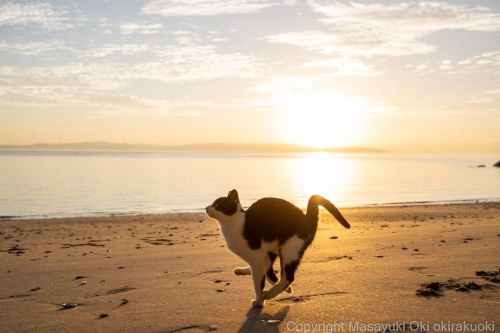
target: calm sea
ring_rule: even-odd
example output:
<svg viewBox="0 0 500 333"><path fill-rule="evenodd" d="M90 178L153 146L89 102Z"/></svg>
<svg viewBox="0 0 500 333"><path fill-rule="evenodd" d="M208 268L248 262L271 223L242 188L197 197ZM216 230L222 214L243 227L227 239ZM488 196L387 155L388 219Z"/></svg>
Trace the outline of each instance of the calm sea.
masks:
<svg viewBox="0 0 500 333"><path fill-rule="evenodd" d="M364 154L334 154L326 153L292 154L207 153L155 152L0 152L0 216L12 216L20 218L150 213L202 210L216 198L234 188L238 189L242 202L246 207L262 196L273 196L287 199L304 208L310 195L316 193L325 196L339 206L356 206L374 204L459 201L478 200L500 200L500 169L490 166L500 158L495 155L441 155L429 154L421 155L384 153ZM486 168L477 168L477 164L487 164Z"/></svg>

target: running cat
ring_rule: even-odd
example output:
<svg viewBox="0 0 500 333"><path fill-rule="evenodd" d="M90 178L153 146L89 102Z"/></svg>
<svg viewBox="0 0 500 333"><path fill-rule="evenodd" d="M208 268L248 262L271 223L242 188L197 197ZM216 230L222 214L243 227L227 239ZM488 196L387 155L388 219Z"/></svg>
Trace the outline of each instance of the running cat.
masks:
<svg viewBox="0 0 500 333"><path fill-rule="evenodd" d="M306 249L314 239L318 223L319 204L325 208L346 228L350 228L350 225L335 206L329 201L318 195L311 196L308 202L306 215L299 208L287 201L276 198L264 198L255 202L246 210L242 209L237 191L232 189L227 196L216 199L206 210L208 216L218 221L223 235L230 250L248 263L250 267L238 267L233 270L236 275L252 275L256 298L252 302L252 307L262 307L265 300L273 298L285 290L291 292L291 284L294 280L294 274ZM280 281L276 276L272 264L279 255L281 267ZM273 285L269 290L264 290L265 278Z"/></svg>

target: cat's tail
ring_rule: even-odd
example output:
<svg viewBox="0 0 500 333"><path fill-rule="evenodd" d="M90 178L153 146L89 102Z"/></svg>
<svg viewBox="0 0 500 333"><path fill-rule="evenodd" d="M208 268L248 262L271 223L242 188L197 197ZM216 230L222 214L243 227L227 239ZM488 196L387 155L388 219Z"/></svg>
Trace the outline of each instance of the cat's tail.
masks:
<svg viewBox="0 0 500 333"><path fill-rule="evenodd" d="M309 200L307 208L306 216L311 227L314 235L316 231L318 223L319 206L323 206L328 212L334 216L337 220L341 224L346 228L350 228L350 225L337 208L328 200L318 195L312 195Z"/></svg>

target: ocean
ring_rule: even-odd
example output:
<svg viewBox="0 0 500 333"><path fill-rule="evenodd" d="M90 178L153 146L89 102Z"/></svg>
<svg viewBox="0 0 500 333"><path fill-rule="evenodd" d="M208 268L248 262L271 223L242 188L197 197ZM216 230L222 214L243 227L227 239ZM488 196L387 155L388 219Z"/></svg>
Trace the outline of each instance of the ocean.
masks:
<svg viewBox="0 0 500 333"><path fill-rule="evenodd" d="M215 199L234 188L238 190L243 205L248 206L257 199L267 196L284 198L304 208L311 194L320 194L341 207L388 204L437 203L461 201L500 201L500 169L491 166L500 156L485 154L460 154L336 153L306 153L300 154L248 153L172 152L47 152L3 151L0 155L0 218L25 218L85 216L201 211ZM478 164L486 164L485 168L477 168Z"/></svg>

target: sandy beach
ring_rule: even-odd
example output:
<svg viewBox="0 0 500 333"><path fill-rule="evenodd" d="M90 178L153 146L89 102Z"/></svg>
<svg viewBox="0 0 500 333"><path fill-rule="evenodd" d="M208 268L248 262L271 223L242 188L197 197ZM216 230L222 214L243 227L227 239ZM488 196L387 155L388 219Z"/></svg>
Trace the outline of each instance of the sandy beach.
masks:
<svg viewBox="0 0 500 333"><path fill-rule="evenodd" d="M390 331L376 325L383 323L402 323L400 331L416 331L415 321L419 321L418 331L437 331L438 325L455 325L453 331L460 331L457 323L497 323L496 331L500 330L500 299L498 270L500 266L500 203L479 204L422 205L416 206L353 208L341 209L353 227L349 230L344 229L323 211L316 239L305 255L297 274L292 295L284 293L267 303L263 309L251 309L250 301L253 296L251 277L233 275L232 269L245 263L229 252L215 222L202 213L0 221L0 332L264 332L311 331L315 327L317 332L340 331Z"/></svg>

